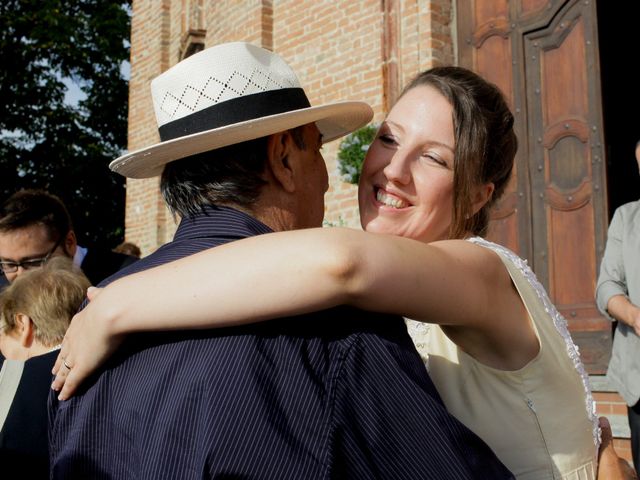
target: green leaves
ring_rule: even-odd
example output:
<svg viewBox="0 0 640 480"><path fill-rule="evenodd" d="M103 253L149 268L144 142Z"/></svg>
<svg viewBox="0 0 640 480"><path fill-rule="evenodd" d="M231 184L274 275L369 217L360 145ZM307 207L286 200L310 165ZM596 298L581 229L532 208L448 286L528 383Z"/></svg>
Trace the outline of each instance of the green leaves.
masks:
<svg viewBox="0 0 640 480"><path fill-rule="evenodd" d="M362 167L367 150L374 139L380 125L374 124L369 124L348 135L340 144L338 155L338 169L344 181L353 184L358 184Z"/></svg>
<svg viewBox="0 0 640 480"><path fill-rule="evenodd" d="M111 174L107 165L126 148L127 122L128 80L121 75L121 65L129 59L130 0L2 0L0 7L0 100L0 202L20 188L44 188L60 196L71 212L80 241L116 243L121 239L124 210L124 178ZM65 99L69 85L74 85L75 100Z"/></svg>

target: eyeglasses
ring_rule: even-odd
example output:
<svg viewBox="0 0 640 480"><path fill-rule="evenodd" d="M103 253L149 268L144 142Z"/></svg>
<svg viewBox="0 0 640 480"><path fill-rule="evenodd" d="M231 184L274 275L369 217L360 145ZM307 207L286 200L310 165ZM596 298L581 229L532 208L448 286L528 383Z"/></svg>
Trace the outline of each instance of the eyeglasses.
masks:
<svg viewBox="0 0 640 480"><path fill-rule="evenodd" d="M61 244L65 236L61 236L59 240L55 244L53 248L43 257L24 260L19 262L7 261L0 261L0 269L5 273L14 273L18 271L18 268L22 267L25 270L27 270L41 267L49 260L55 251Z"/></svg>

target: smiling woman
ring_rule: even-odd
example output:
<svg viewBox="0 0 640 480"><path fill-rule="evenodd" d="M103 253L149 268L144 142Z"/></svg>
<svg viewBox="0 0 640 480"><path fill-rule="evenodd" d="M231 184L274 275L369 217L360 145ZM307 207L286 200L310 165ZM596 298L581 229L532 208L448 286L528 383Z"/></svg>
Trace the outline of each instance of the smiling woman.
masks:
<svg viewBox="0 0 640 480"><path fill-rule="evenodd" d="M364 164L359 190L360 219L365 230L374 233L389 233L427 242L448 238L452 215L453 201L454 154L455 142L453 131L453 107L437 90L429 86L419 86L408 91L396 104L382 125ZM493 189L491 185L484 190L489 196ZM486 203L486 194L479 202Z"/></svg>
<svg viewBox="0 0 640 480"><path fill-rule="evenodd" d="M183 260L118 280L96 295L89 306L74 319L57 362L54 386L65 399L85 377L113 351L126 332L183 328L207 328L243 324L347 304L367 310L399 314L419 322L410 326L417 348L428 363L430 374L449 410L489 444L501 461L519 478L595 479L598 433L588 381L565 325L525 262L506 249L477 237L487 230L489 206L502 195L510 176L517 147L512 115L500 91L469 70L456 67L440 67L421 73L406 89L388 115L368 151L359 186L359 201L364 232L339 228L273 233L224 245ZM156 298L154 303L141 303L138 298ZM63 358L74 368L61 368Z"/></svg>

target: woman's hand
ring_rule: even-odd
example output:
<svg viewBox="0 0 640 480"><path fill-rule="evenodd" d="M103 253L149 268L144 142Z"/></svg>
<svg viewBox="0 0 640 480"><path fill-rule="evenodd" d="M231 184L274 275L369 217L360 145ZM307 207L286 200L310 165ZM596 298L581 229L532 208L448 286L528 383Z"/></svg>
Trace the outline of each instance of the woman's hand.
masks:
<svg viewBox="0 0 640 480"><path fill-rule="evenodd" d="M637 480L637 476L635 470L623 459L618 456L614 449L612 431L609 423L606 417L599 417L599 424L602 434L602 441L599 452L598 459L598 465L597 480Z"/></svg>
<svg viewBox="0 0 640 480"><path fill-rule="evenodd" d="M102 306L99 299L102 289L91 287L87 293L90 302L85 309L74 316L64 338L61 349L52 372L56 376L52 385L52 389L60 392L58 398L63 401L71 397L81 383L103 363L122 342L123 336L114 334L111 330L108 305Z"/></svg>

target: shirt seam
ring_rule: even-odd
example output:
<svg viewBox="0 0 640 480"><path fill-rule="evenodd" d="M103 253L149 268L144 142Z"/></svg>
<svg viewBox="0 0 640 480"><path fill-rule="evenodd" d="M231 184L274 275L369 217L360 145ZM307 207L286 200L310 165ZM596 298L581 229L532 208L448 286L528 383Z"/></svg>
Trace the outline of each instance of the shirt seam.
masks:
<svg viewBox="0 0 640 480"><path fill-rule="evenodd" d="M326 449L325 454L323 478L330 479L332 468L335 462L336 451L332 449L335 445L335 434L338 428L336 418L336 406L338 399L338 391L345 366L346 361L355 345L361 341L361 333L356 333L351 335L345 342L344 348L338 357L338 365L331 379L328 402L329 408L327 419L327 437L325 440Z"/></svg>

